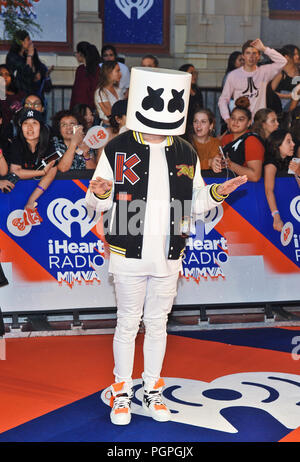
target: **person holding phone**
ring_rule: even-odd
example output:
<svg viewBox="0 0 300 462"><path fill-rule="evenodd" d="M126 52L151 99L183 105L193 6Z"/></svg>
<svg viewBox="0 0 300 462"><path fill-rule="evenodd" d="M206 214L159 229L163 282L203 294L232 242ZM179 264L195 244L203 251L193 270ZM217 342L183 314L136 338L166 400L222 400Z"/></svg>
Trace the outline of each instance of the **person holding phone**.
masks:
<svg viewBox="0 0 300 462"><path fill-rule="evenodd" d="M28 93L35 93L44 96L44 93L50 92L52 88L52 84L50 76L53 69L53 66L48 69L47 66L40 61L37 50L32 41L29 34L26 30L17 30L12 41L10 49L6 57L6 63L11 72L15 75L15 81L19 90Z"/></svg>
<svg viewBox="0 0 300 462"><path fill-rule="evenodd" d="M261 179L262 169L264 159L265 149L263 140L255 133L250 129L252 117L249 107L249 100L245 97L241 97L235 102L236 106L231 113L229 123L230 133L222 136L221 142L226 159L226 161L219 155L215 157L211 162L212 169L216 173L220 173L222 169L227 168L237 175L247 175L248 181L257 182Z"/></svg>
<svg viewBox="0 0 300 462"><path fill-rule="evenodd" d="M58 170L63 173L72 170L77 170L94 169L96 166L94 151L89 148L83 141L86 130L86 123L83 117L77 113L76 114L68 110L61 110L54 116L52 125L53 135L53 141L55 149L63 153L63 156L58 165Z"/></svg>
<svg viewBox="0 0 300 462"><path fill-rule="evenodd" d="M43 168L38 170L42 160L50 156L55 150L50 138L49 131L44 125L41 112L30 109L23 109L20 118L20 129L17 136L12 142L10 157L11 163L10 168L10 172L15 174L21 179L30 179L40 177L40 181L27 201L25 208L35 209L35 204L38 199L47 189L54 179L57 172L57 168L54 161L50 162Z"/></svg>

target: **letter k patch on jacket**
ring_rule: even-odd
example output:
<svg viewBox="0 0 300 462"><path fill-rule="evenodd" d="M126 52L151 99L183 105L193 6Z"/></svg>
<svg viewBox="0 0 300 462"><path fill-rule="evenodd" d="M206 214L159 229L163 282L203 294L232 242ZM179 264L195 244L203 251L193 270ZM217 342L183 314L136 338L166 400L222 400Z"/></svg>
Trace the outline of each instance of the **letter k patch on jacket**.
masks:
<svg viewBox="0 0 300 462"><path fill-rule="evenodd" d="M139 157L135 154L131 155L127 160L126 157L126 153L121 153L117 152L115 158L115 184L124 184L125 178L133 185L139 181L140 177L134 172L133 168L141 161Z"/></svg>

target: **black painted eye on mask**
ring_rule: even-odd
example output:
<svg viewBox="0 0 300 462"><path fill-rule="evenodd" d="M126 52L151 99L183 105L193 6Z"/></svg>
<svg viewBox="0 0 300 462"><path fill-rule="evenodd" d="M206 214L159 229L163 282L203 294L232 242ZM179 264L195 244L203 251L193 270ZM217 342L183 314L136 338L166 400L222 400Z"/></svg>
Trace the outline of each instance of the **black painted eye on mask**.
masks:
<svg viewBox="0 0 300 462"><path fill-rule="evenodd" d="M183 90L179 92L176 90L172 90L172 92L173 98L169 101L168 106L168 111L172 113L174 113L177 109L181 114L184 110L184 101L182 97L184 92L184 90Z"/></svg>
<svg viewBox="0 0 300 462"><path fill-rule="evenodd" d="M142 102L142 106L144 110L148 110L152 108L156 111L159 112L163 111L164 107L164 101L161 97L162 93L163 93L164 89L153 90L152 88L148 86L147 88L148 94L149 95L145 97Z"/></svg>

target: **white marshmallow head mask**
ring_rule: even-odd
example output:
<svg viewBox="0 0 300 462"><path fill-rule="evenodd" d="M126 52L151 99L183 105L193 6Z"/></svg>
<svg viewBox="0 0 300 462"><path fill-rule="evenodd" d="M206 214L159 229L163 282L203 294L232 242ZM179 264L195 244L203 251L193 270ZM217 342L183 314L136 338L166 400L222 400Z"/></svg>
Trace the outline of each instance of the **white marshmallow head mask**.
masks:
<svg viewBox="0 0 300 462"><path fill-rule="evenodd" d="M185 133L187 115L191 84L191 74L185 72L159 68L155 68L133 67L131 73L126 123L127 128L144 133L162 135L180 135Z"/></svg>

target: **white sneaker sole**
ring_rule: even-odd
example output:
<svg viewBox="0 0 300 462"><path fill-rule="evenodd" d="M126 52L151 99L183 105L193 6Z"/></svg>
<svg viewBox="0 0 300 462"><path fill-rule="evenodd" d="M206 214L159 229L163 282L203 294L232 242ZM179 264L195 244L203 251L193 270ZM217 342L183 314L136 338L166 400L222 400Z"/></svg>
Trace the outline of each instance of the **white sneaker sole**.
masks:
<svg viewBox="0 0 300 462"><path fill-rule="evenodd" d="M161 422L166 422L171 420L171 413L168 411L161 411L163 410L157 411L151 410L143 401L142 404L143 409L155 420Z"/></svg>
<svg viewBox="0 0 300 462"><path fill-rule="evenodd" d="M131 412L130 412L127 414L117 414L117 415L112 412L111 411L110 416L111 422L115 425L127 425L130 423L131 419Z"/></svg>

